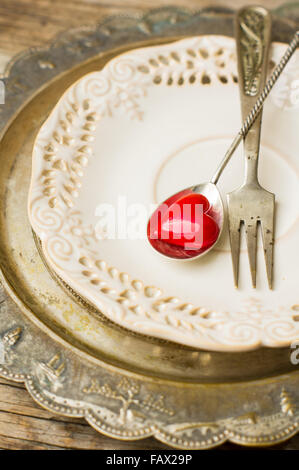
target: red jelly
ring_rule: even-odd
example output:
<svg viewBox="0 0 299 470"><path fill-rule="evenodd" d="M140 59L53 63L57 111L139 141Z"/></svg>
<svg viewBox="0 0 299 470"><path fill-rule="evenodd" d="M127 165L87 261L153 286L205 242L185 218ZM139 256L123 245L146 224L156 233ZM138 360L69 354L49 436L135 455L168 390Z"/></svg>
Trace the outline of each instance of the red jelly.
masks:
<svg viewBox="0 0 299 470"><path fill-rule="evenodd" d="M149 241L155 250L166 256L177 259L187 259L195 257L207 250L215 243L219 235L220 229L213 215L213 209L206 197L201 194L195 193L190 189L186 189L172 196L159 206L152 215L148 223L147 234Z"/></svg>

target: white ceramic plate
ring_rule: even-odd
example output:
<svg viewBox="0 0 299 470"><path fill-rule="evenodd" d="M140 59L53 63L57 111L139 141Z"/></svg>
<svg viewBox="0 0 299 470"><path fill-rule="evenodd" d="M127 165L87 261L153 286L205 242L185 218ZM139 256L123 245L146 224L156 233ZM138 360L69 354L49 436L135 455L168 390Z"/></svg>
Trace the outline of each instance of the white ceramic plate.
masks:
<svg viewBox="0 0 299 470"><path fill-rule="evenodd" d="M263 186L276 194L277 201L274 287L273 291L268 291L262 247L259 242L257 288L252 290L245 243L240 258L240 287L234 290L227 231L225 226L218 246L202 259L186 262L165 259L153 251L145 237L145 226L137 225L133 215L146 208L144 222L152 203L162 201L168 196L185 187L209 180L241 124L234 39L221 36L202 36L182 40L176 43L135 50L115 58L100 71L85 76L68 89L40 130L34 146L32 178L29 199L29 215L32 226L42 242L43 251L50 266L61 278L114 322L135 331L200 348L228 351L248 350L263 345L274 347L288 345L299 336L298 200L299 124L299 50L290 63L265 104L260 165L260 179ZM241 183L243 171L242 151L240 147L218 184L223 196ZM127 207L129 213L127 217L129 237L118 231L116 239L111 239L111 219L95 214L106 204L107 211L114 207L116 217ZM284 52L286 45L273 44L272 59L276 63Z"/></svg>

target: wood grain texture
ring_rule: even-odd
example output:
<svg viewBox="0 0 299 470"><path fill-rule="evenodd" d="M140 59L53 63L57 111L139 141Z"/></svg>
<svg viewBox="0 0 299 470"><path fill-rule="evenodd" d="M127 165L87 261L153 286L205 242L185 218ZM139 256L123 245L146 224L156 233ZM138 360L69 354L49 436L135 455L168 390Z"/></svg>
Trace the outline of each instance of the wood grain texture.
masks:
<svg viewBox="0 0 299 470"><path fill-rule="evenodd" d="M57 34L70 28L92 23L98 23L105 15L134 13L143 9L175 5L196 9L209 5L226 6L237 8L246 4L257 4L256 0L179 0L39 0L0 0L0 70L3 70L5 65L12 56L27 48L41 46L52 40ZM135 450L139 449L150 450L170 449L152 438L132 442L118 441L99 434L82 419L73 419L56 415L43 409L35 403L22 384L0 379L0 449L33 449L37 450L78 449ZM272 448L275 449L299 449L299 437L295 437L286 443ZM259 2L270 8L284 4L281 0L268 0ZM243 448L229 443L220 447L224 450L231 449L241 449Z"/></svg>

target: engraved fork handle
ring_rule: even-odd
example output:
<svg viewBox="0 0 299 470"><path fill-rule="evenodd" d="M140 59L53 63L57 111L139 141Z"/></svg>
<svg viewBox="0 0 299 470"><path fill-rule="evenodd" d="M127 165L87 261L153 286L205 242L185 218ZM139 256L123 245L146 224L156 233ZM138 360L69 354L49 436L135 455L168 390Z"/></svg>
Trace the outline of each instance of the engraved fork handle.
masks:
<svg viewBox="0 0 299 470"><path fill-rule="evenodd" d="M236 20L237 49L238 65L239 85L242 114L242 119L245 120L251 109L254 105L258 96L264 87L266 82L269 57L269 52L271 40L271 15L265 8L257 6L243 8L239 11ZM244 184L258 185L258 164L262 115L262 110L244 138L245 178Z"/></svg>

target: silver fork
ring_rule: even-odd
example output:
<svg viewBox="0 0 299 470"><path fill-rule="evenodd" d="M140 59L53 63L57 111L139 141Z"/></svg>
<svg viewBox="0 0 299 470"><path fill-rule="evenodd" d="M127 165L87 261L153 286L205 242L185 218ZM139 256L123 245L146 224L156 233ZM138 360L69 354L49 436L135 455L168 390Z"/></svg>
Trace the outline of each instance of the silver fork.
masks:
<svg viewBox="0 0 299 470"><path fill-rule="evenodd" d="M253 287L256 287L256 262L257 240L257 226L261 225L267 276L270 290L272 286L273 260L274 224L275 196L260 186L258 179L258 164L262 111L252 126L244 140L245 172L245 179L242 186L227 195L228 209L228 221L235 287L238 286L240 245L240 236L241 226L245 226L249 262ZM242 113L243 119L245 119L256 100L266 81L271 35L271 17L269 12L261 7L246 7L239 11L236 20L236 28L239 83Z"/></svg>

